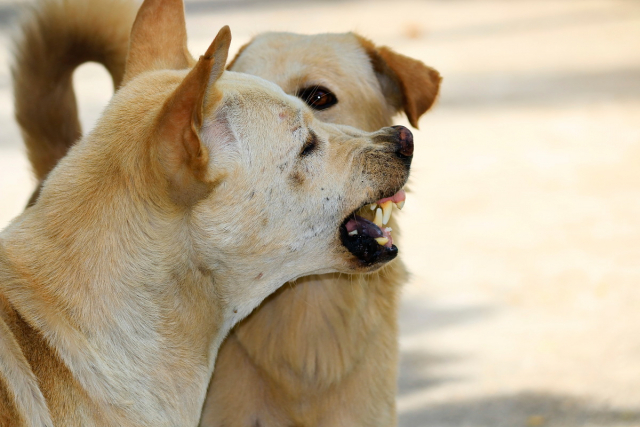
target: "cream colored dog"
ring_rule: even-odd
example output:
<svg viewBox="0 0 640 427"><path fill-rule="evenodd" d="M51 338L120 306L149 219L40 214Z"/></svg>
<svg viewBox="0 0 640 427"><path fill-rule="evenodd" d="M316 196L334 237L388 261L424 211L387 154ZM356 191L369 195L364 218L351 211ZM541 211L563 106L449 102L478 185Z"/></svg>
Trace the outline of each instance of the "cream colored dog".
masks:
<svg viewBox="0 0 640 427"><path fill-rule="evenodd" d="M375 274L352 276L336 274L307 276L281 288L246 319L236 326L222 345L203 413L203 425L209 427L238 427L258 425L265 427L289 426L392 426L396 424L395 398L397 386L398 346L397 310L400 288L407 274L401 260L396 260ZM269 33L258 36L241 50L228 68L262 77L281 86L286 93L299 96L313 108L317 117L324 121L351 125L368 130L390 125L393 116L403 109L413 127L417 127L419 117L431 107L438 93L441 78L436 71L415 60L381 47L355 34L300 35L284 33ZM396 244L398 226L392 214L397 205L389 201L383 204L379 221L393 230ZM375 221L373 211L367 217Z"/></svg>
<svg viewBox="0 0 640 427"><path fill-rule="evenodd" d="M380 228L354 213L383 198L396 199L408 176L413 146L410 131L399 126L372 133L319 122L304 103L283 93L277 86L257 78L223 71L230 40L228 28L223 28L205 54L196 63L187 52L183 10L181 0L145 0L133 26L123 83L91 133L74 146L47 178L37 201L0 234L0 424L15 426L196 426L219 345L229 329L283 283L306 274L339 271L344 273L370 272L395 257L397 251Z"/></svg>
<svg viewBox="0 0 640 427"><path fill-rule="evenodd" d="M400 287L407 275L400 259L373 275L348 276L336 274L306 277L283 287L233 330L221 347L212 384L204 409L203 424L208 426L285 425L291 424L319 426L352 425L389 426L395 424L395 399L398 358L397 306ZM231 70L254 74L276 83L287 93L302 98L322 121L352 125L370 131L389 125L394 115L403 110L412 125L417 126L420 117L431 107L438 93L440 78L436 71L420 62L374 44L355 34L330 34L307 36L283 33L267 33L259 36L243 48L229 66ZM103 63L111 73L116 87L121 83L128 42L128 33L135 11L130 0L48 0L42 1L19 46L14 75L17 114L36 176L42 180L81 133L71 84L71 73L76 66L89 59ZM398 226L393 214L387 224L393 231L396 243ZM362 214L373 221L375 211ZM395 205L386 203L387 212L395 210ZM36 65L46 60L46 67Z"/></svg>

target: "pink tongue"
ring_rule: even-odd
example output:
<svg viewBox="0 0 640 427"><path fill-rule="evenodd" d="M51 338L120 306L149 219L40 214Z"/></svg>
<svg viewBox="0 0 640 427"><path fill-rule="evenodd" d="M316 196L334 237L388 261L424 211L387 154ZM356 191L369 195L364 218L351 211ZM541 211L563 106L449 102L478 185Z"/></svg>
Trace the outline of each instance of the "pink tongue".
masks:
<svg viewBox="0 0 640 427"><path fill-rule="evenodd" d="M402 189L392 196L390 197L381 199L377 201L378 205L388 201L392 201L394 203L398 203L406 200L406 194L404 190Z"/></svg>
<svg viewBox="0 0 640 427"><path fill-rule="evenodd" d="M355 218L349 220L345 225L348 232L352 232L354 230L358 230L358 234L365 235L375 238L379 237L383 237L383 231L376 225L373 222L358 216L355 216Z"/></svg>
<svg viewBox="0 0 640 427"><path fill-rule="evenodd" d="M355 218L349 220L345 225L346 230L349 232L356 230L358 231L358 235L368 236L374 238L385 237L389 240L384 246L391 248L393 245L393 240L390 231L389 232L385 226L385 228L381 228L376 225L372 222L361 217L356 216Z"/></svg>

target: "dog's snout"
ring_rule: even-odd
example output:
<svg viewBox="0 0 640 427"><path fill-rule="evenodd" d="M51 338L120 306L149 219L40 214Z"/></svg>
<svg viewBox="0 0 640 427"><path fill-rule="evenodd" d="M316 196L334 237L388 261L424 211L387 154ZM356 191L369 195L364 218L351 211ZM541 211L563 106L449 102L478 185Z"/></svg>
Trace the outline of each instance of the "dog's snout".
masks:
<svg viewBox="0 0 640 427"><path fill-rule="evenodd" d="M398 144L396 152L399 155L405 157L409 157L413 155L414 146L413 141L413 136L411 131L407 128L403 126L393 126L393 128L396 133L397 144Z"/></svg>

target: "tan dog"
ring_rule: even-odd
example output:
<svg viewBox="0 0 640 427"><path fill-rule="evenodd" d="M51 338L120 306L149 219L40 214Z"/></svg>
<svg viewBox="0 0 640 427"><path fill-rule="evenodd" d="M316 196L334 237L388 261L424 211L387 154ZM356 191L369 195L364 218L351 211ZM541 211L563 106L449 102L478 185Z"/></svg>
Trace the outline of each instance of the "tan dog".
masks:
<svg viewBox="0 0 640 427"><path fill-rule="evenodd" d="M397 308L400 286L406 279L405 267L397 260L376 274L356 277L336 274L306 277L282 288L235 328L222 345L203 413L203 425L209 427L276 426L391 426L396 424L395 400L398 358ZM287 93L299 96L316 110L316 116L327 122L346 124L369 130L391 125L391 117L403 109L411 124L416 128L420 116L430 108L438 95L440 76L436 71L415 60L394 52L386 47L379 48L356 34L329 34L308 36L284 33L267 33L259 36L242 48L227 69L256 75L277 83ZM397 231L398 227L392 216L386 225ZM395 205L387 202L386 209L389 216Z"/></svg>
<svg viewBox="0 0 640 427"><path fill-rule="evenodd" d="M229 329L283 283L306 274L339 271L347 273L372 271L396 255L397 247L377 242L383 231L353 213L383 197L396 197L408 177L413 145L410 132L401 126L371 133L319 122L301 100L285 95L280 88L259 78L223 71L230 40L229 30L225 27L197 63L188 55L181 0L146 0L134 23L122 87L115 95L93 131L72 148L48 176L37 202L0 233L0 424L15 426L185 426L197 424L218 347Z"/></svg>
<svg viewBox="0 0 640 427"><path fill-rule="evenodd" d="M395 398L398 357L397 344L397 305L400 286L407 273L398 260L375 275L363 276L324 275L299 279L295 286L287 285L233 330L222 346L204 412L204 425L287 425L372 425L387 426L395 424ZM352 125L370 131L390 124L393 116L403 109L412 125L416 126L421 115L430 108L438 93L440 78L435 70L384 47L379 48L360 36L352 34L301 35L273 33L259 36L242 49L228 68L261 76L278 84L288 93L299 96L313 108L317 117L324 121ZM80 132L70 78L72 70L87 57L102 63L111 71L116 88L120 82L128 38L123 28L133 21L129 0L104 0L88 3L81 0L48 0L37 12L40 17L29 26L20 47L14 73L17 96L16 111L37 177L42 179L63 155ZM29 66L49 57L48 67ZM62 123L67 134L61 135L52 124ZM398 227L392 216L388 225L394 230ZM56 96L52 96L50 87L56 87Z"/></svg>

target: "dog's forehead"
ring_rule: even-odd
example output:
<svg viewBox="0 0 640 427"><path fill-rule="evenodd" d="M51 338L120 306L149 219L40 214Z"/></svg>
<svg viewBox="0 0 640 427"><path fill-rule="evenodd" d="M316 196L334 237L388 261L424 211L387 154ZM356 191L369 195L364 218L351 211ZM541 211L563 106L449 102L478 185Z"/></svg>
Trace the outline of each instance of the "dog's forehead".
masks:
<svg viewBox="0 0 640 427"><path fill-rule="evenodd" d="M363 96L371 92L371 88L376 88L378 84L370 59L359 38L354 33L305 35L286 33L267 33L258 36L248 44L235 60L232 67L234 70L259 76L276 83L283 88L285 92L294 95L302 89L313 86L323 86L334 92L340 97L347 93L351 96Z"/></svg>
<svg viewBox="0 0 640 427"><path fill-rule="evenodd" d="M285 33L267 33L258 36L248 45L236 60L233 68L244 72L266 77L271 80L280 76L285 77L289 76L306 77L307 72L316 72L320 78L324 73L337 74L346 78L353 75L362 75L363 71L370 67L369 58L356 36L350 33L334 34L305 35Z"/></svg>

